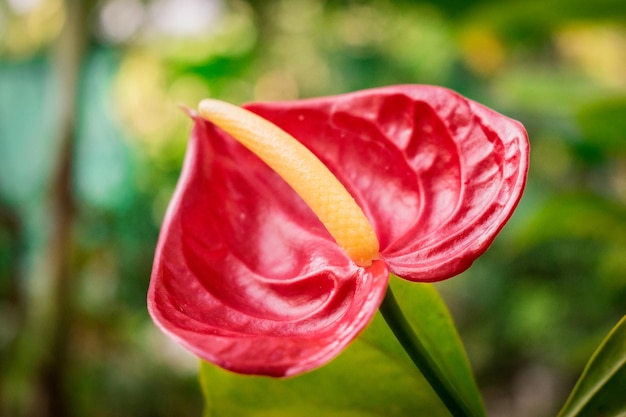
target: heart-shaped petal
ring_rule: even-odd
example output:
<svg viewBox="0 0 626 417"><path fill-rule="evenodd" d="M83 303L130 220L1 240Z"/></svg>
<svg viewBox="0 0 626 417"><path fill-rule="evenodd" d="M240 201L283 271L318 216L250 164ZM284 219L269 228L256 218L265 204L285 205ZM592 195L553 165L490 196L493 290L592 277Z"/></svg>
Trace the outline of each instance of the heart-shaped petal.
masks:
<svg viewBox="0 0 626 417"><path fill-rule="evenodd" d="M289 102L249 104L247 108L287 131L317 155L354 197L374 227L379 240L381 258L365 269L355 264L345 255L312 211L288 185L260 159L213 125L197 117L179 184L167 212L156 253L148 299L149 312L160 327L201 358L237 372L281 376L298 374L319 366L336 356L370 322L384 295L390 270L408 281L435 281L461 273L488 247L512 213L521 196L528 167L528 140L522 125L444 88L425 86L396 86L337 96Z"/></svg>
<svg viewBox="0 0 626 417"><path fill-rule="evenodd" d="M178 187L167 212L155 258L148 304L151 315L163 330L201 358L237 372L280 376L296 374L319 366L338 354L371 320L385 293L389 273L383 262L376 260L370 268L357 267L339 248L319 221L285 183L254 155L201 119L197 119L188 149L185 164Z"/></svg>

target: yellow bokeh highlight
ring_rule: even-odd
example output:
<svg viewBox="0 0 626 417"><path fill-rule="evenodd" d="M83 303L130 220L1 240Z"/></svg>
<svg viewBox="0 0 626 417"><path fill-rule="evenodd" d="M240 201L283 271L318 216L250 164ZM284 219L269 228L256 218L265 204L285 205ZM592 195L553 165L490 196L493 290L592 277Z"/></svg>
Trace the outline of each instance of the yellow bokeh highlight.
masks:
<svg viewBox="0 0 626 417"><path fill-rule="evenodd" d="M558 49L565 58L580 68L595 80L608 87L626 87L626 30L623 26L602 24L603 25L578 24L572 23L558 30L556 37L556 42Z"/></svg>
<svg viewBox="0 0 626 417"><path fill-rule="evenodd" d="M505 48L501 41L495 34L488 30L481 28L475 27L469 29L463 33L460 41L462 53L465 61L469 68L478 74L484 76L492 75L502 68L506 59L506 53Z"/></svg>
<svg viewBox="0 0 626 417"><path fill-rule="evenodd" d="M261 75L255 84L254 89L254 97L256 101L276 101L297 99L299 96L299 86L297 80L292 72L284 70L276 70L272 71L269 71Z"/></svg>
<svg viewBox="0 0 626 417"><path fill-rule="evenodd" d="M7 55L18 58L32 55L58 37L65 23L66 13L61 0L48 0L39 2L33 8L21 13L7 14L4 18L5 28L0 30L0 52Z"/></svg>
<svg viewBox="0 0 626 417"><path fill-rule="evenodd" d="M153 152L158 152L174 140L181 140L186 139L185 129L189 127L189 118L178 106L196 102L210 94L206 83L201 77L190 74L186 74L168 78L163 62L156 55L145 52L130 52L121 65L117 76L115 93L118 115L129 132L128 136L138 141L144 149Z"/></svg>

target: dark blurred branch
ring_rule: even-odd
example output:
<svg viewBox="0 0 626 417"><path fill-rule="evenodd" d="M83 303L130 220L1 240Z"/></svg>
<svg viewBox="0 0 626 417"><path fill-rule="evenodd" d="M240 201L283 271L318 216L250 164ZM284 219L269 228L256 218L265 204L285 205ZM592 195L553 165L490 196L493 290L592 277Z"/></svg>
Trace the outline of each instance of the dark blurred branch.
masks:
<svg viewBox="0 0 626 417"><path fill-rule="evenodd" d="M18 263L16 260L20 247L20 237L23 231L23 226L20 218L14 209L5 205L1 200L0 202L0 230L7 234L9 238L10 244L8 249L9 257L8 261L9 263L6 267L6 301L17 309L18 311L22 302L19 289L19 272ZM6 359L0 355L0 370L2 369Z"/></svg>
<svg viewBox="0 0 626 417"><path fill-rule="evenodd" d="M88 3L77 0L66 0L66 24L53 54L60 92L59 112L60 120L60 149L57 168L50 184L50 194L49 198L52 232L46 248L46 257L49 261L51 286L49 295L52 318L48 359L42 363L40 378L40 390L45 408L41 411L48 416L64 416L69 415L66 398L69 391L65 386L68 355L68 337L70 332L73 297L71 261L73 244L72 239L72 227L75 215L75 205L72 178L74 166L74 155L78 90L82 63L89 35L86 27L89 17Z"/></svg>

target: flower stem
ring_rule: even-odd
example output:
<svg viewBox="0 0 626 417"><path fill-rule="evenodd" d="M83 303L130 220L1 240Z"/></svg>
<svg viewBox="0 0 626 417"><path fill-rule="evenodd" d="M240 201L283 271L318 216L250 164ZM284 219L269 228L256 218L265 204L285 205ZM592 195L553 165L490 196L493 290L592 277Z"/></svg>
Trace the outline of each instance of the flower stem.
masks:
<svg viewBox="0 0 626 417"><path fill-rule="evenodd" d="M383 317L393 333L413 362L454 417L468 417L473 415L466 403L459 396L457 392L452 386L439 367L436 362L409 323L403 313L393 294L390 286L388 286L386 294L379 309Z"/></svg>

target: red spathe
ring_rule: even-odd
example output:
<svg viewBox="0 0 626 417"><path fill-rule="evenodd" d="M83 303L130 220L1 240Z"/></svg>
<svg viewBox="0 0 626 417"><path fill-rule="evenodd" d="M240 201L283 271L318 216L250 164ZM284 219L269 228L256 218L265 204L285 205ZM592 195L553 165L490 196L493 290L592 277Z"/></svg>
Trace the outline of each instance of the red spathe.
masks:
<svg viewBox="0 0 626 417"><path fill-rule="evenodd" d="M389 272L412 281L436 281L459 274L484 252L511 215L522 194L528 167L528 140L523 125L446 89L432 86L404 85L362 91L338 96L288 102L250 104L245 107L287 131L319 157L352 194L372 224L380 243L380 259L367 268L358 267L347 257L299 196L255 155L208 122L196 118L181 177L164 222L156 253L148 299L149 311L159 327L203 359L236 372L277 376L288 376L311 370L333 359L372 319L385 293Z"/></svg>

